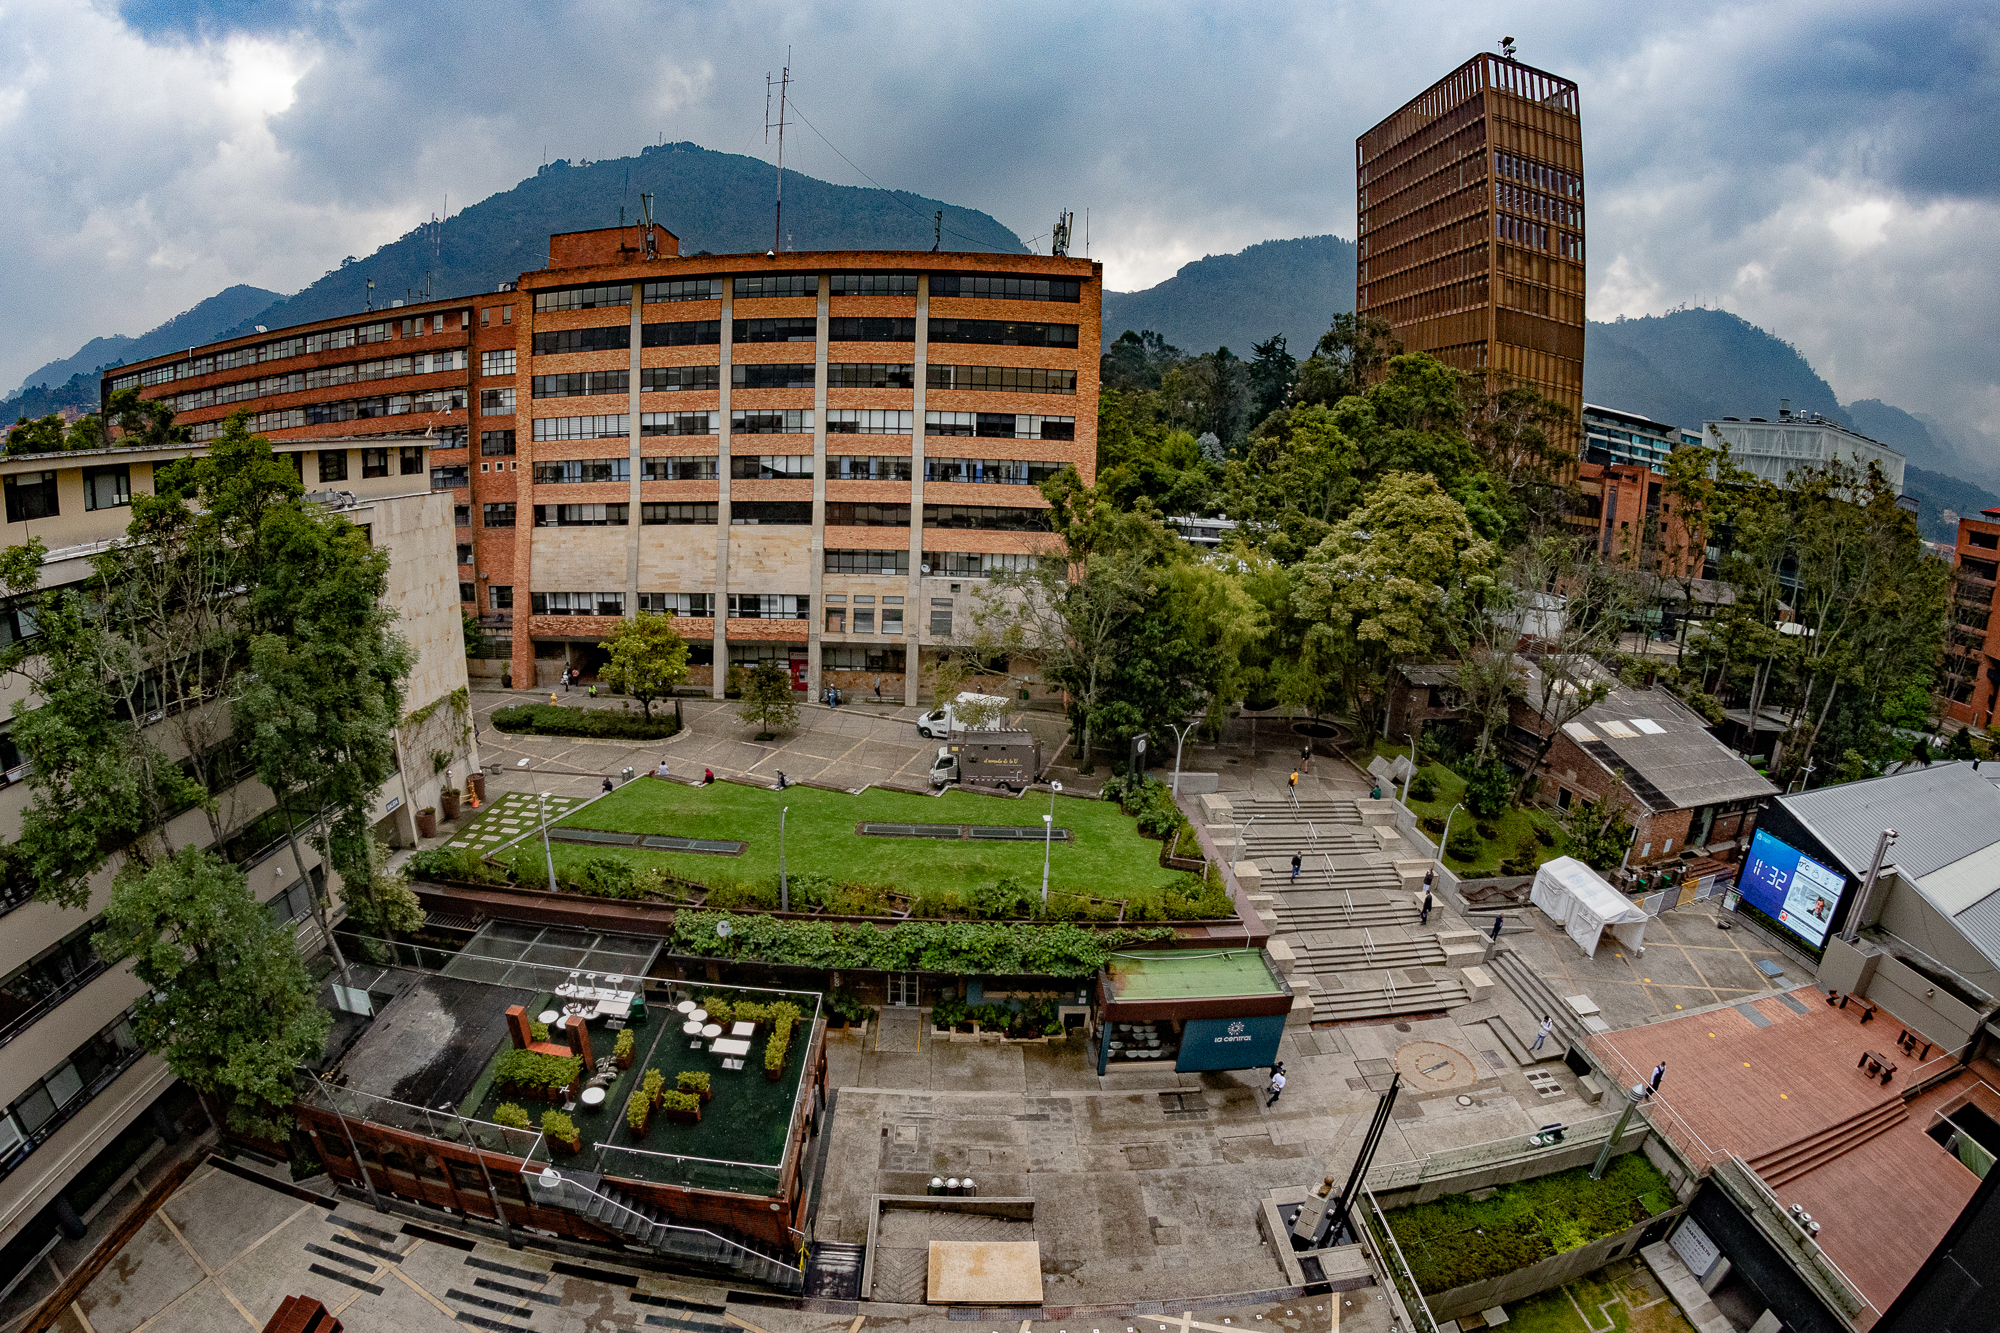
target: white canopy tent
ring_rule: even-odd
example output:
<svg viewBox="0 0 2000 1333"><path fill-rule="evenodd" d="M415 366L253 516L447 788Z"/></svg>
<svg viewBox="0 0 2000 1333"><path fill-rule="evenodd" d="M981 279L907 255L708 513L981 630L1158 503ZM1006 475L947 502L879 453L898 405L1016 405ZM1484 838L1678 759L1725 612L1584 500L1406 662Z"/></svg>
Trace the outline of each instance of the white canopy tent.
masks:
<svg viewBox="0 0 2000 1333"><path fill-rule="evenodd" d="M1608 928L1617 940L1637 953L1642 950L1646 914L1582 862L1567 856L1544 863L1537 870L1530 897L1530 902L1563 927L1588 956L1593 957L1603 934Z"/></svg>

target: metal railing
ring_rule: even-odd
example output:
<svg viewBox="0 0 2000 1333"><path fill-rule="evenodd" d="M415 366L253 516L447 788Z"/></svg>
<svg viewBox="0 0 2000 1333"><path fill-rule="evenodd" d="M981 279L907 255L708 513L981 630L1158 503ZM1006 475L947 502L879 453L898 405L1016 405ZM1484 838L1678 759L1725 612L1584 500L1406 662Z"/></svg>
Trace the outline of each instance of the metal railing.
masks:
<svg viewBox="0 0 2000 1333"><path fill-rule="evenodd" d="M598 1173L651 1183L750 1194L776 1195L782 1182L783 1164L757 1164L663 1152L606 1142L598 1144L593 1169Z"/></svg>
<svg viewBox="0 0 2000 1333"><path fill-rule="evenodd" d="M767 1277L775 1284L794 1289L804 1281L804 1261L795 1266L778 1255L765 1253L712 1230L652 1218L620 1200L592 1189L552 1167L539 1171L523 1170L520 1174L531 1199L541 1192L558 1194L561 1206L577 1212L587 1211L589 1204L569 1201L572 1194L603 1204L596 1217L623 1231L621 1223L603 1214L615 1208L648 1235L649 1247L659 1249L650 1242L650 1234L657 1229L692 1237L703 1237L716 1248L719 1260Z"/></svg>
<svg viewBox="0 0 2000 1333"><path fill-rule="evenodd" d="M427 1108L356 1089L333 1085L316 1078L309 1090L300 1094L302 1103L332 1112L343 1121L378 1125L527 1160L532 1158L542 1138L538 1131L505 1126L460 1114L450 1107Z"/></svg>
<svg viewBox="0 0 2000 1333"><path fill-rule="evenodd" d="M1388 1273L1416 1333L1437 1333L1437 1323L1403 1255L1383 1212L1370 1187L1364 1184L1362 1192L1367 1204L1364 1220L1375 1241L1376 1253L1383 1267Z"/></svg>
<svg viewBox="0 0 2000 1333"><path fill-rule="evenodd" d="M1537 1136L1517 1135L1497 1140L1429 1153L1417 1160L1373 1165L1367 1175L1367 1184L1370 1190L1388 1192L1411 1188L1427 1181L1547 1157L1552 1151L1599 1143L1610 1136L1620 1116L1607 1114L1565 1126L1561 1143L1537 1143ZM1643 1137L1649 1127L1641 1123L1628 1129L1627 1138Z"/></svg>

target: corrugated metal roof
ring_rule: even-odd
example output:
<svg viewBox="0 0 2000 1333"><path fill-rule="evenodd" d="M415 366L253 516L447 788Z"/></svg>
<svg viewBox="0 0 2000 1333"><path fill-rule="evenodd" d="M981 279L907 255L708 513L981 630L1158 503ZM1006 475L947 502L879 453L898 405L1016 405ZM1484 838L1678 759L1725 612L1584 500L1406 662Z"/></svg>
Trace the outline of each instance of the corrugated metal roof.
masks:
<svg viewBox="0 0 2000 1333"><path fill-rule="evenodd" d="M1691 808L1770 795L1777 789L1708 732L1706 722L1663 689L1639 690L1619 685L1601 702L1584 711L1578 721L1592 734L1589 740L1570 734L1604 766L1625 771L1628 787L1653 811Z"/></svg>
<svg viewBox="0 0 2000 1333"><path fill-rule="evenodd" d="M2000 889L1955 915L1952 920L1971 944L1996 965L2000 967Z"/></svg>
<svg viewBox="0 0 2000 1333"><path fill-rule="evenodd" d="M1806 827L1857 877L1865 876L1882 829L1895 828L1899 836L1888 857L1909 878L1917 881L2000 840L2000 791L1985 772L1975 772L1970 762L1956 761L1777 798L1780 804Z"/></svg>
<svg viewBox="0 0 2000 1333"><path fill-rule="evenodd" d="M1421 686L1456 685L1458 681L1458 667L1456 663L1439 663L1435 664L1407 664L1396 668L1398 674L1411 684Z"/></svg>

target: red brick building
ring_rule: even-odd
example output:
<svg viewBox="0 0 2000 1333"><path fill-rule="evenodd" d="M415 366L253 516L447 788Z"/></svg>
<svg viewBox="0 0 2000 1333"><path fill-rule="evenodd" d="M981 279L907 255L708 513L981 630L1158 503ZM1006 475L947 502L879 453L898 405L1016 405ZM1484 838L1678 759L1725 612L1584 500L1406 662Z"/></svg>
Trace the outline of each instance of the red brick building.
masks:
<svg viewBox="0 0 2000 1333"><path fill-rule="evenodd" d="M1961 517L1952 558L1956 569L1952 612L1953 622L1938 686L1954 721L1981 728L1993 726L2000 687L2000 601L2000 508L1993 508L1976 518Z"/></svg>

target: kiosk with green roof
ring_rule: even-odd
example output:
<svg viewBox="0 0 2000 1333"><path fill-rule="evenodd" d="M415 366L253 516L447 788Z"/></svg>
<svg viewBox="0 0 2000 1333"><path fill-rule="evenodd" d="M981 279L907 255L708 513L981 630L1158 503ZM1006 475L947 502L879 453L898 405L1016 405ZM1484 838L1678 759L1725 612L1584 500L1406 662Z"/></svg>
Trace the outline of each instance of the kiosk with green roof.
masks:
<svg viewBox="0 0 2000 1333"><path fill-rule="evenodd" d="M1098 1074L1105 1074L1113 1064L1139 1066L1172 1060L1176 1071L1230 1070L1272 1065L1293 1001L1291 989L1263 949L1190 950L1134 951L1115 955L1099 976Z"/></svg>

